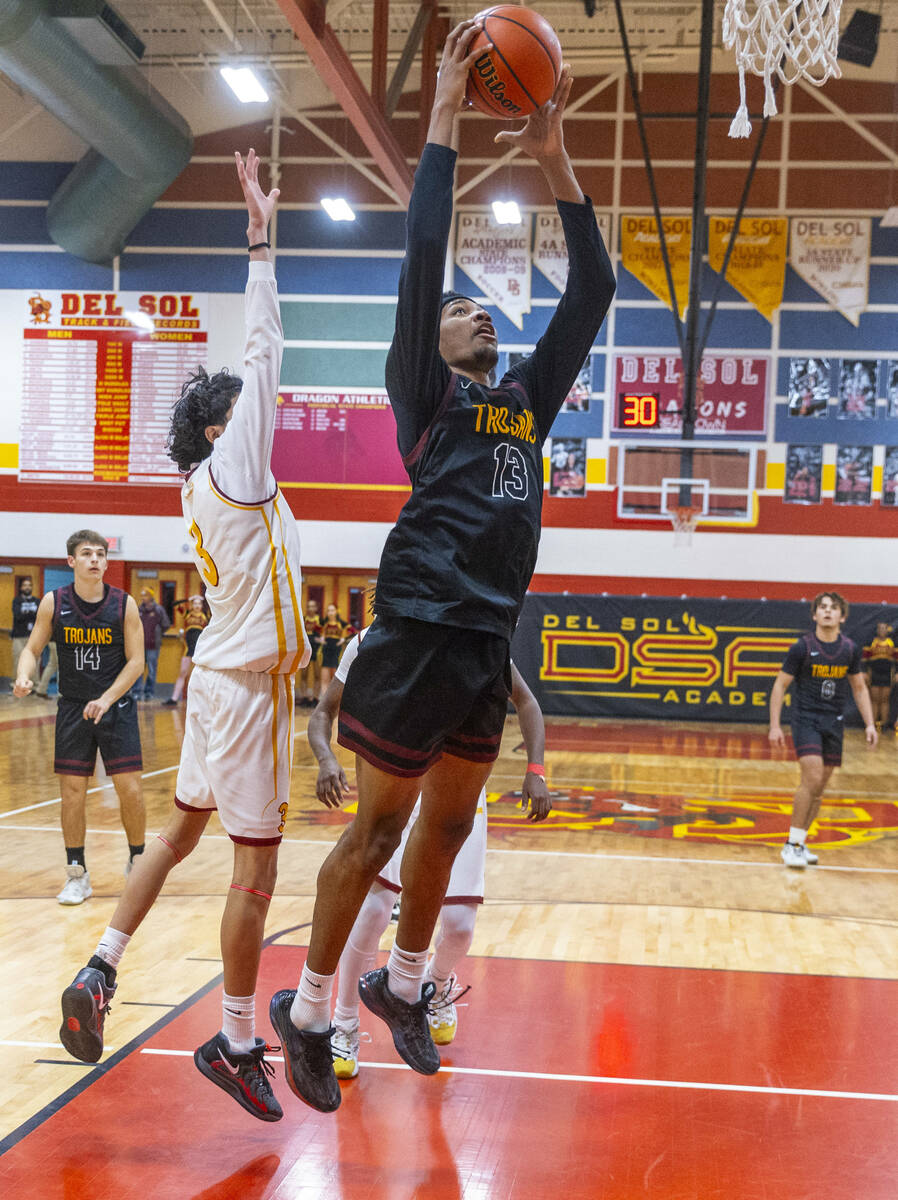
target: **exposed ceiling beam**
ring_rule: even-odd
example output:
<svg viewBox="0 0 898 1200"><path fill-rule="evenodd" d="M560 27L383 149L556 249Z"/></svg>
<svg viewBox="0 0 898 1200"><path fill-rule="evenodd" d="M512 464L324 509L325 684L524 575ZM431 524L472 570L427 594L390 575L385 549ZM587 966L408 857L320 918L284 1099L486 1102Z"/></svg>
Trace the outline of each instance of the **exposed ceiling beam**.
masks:
<svg viewBox="0 0 898 1200"><path fill-rule="evenodd" d="M324 8L317 0L277 0L278 4L307 53L319 76L330 90L382 172L401 205L407 208L412 188L412 174L404 155L383 114L374 103L330 25L326 22Z"/></svg>
<svg viewBox="0 0 898 1200"><path fill-rule="evenodd" d="M823 93L818 87L813 87L803 79L798 79L799 85L821 105L872 146L893 166L898 166L898 155L893 147L889 145L875 135L862 124L860 120L849 113Z"/></svg>

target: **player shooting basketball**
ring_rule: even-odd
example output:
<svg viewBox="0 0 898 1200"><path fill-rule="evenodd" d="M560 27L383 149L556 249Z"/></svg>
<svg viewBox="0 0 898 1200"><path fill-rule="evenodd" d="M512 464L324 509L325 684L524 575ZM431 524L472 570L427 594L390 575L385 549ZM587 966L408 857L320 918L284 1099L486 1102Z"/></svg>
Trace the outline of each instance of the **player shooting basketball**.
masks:
<svg viewBox="0 0 898 1200"><path fill-rule="evenodd" d="M402 861L403 902L395 946L387 967L364 976L359 986L365 1004L388 1022L398 1051L412 1068L429 1075L441 1065L426 1019L432 984L424 984L429 945L456 854L472 828L478 797L498 753L509 693L509 643L536 560L543 490L542 445L594 342L614 292L614 278L590 201L584 198L563 143L562 118L573 80L565 67L551 100L530 116L521 130L499 132L495 141L514 146L537 161L558 204L568 251L570 276L556 312L534 352L513 366L494 389L488 383L499 354L492 319L477 301L458 292L442 293L456 155L450 144L455 117L463 103L479 21L469 20L454 28L444 48L426 146L417 170L408 216L406 256L401 270L395 332L386 366L386 382L412 493L387 541L378 578L375 606L378 618L363 642L342 698L338 741L357 753L358 813L320 870L309 952L297 990L282 990L271 999L271 1019L282 1040L289 1086L309 1105L330 1112L341 1103L330 1043L331 993L339 958L365 896L395 849L423 785L421 810Z"/></svg>

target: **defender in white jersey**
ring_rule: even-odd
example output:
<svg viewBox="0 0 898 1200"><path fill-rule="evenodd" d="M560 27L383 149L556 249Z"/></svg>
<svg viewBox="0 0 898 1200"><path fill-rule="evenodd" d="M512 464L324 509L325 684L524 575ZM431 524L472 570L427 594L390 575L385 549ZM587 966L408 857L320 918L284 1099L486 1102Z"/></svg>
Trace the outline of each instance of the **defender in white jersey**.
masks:
<svg viewBox="0 0 898 1200"><path fill-rule="evenodd" d="M433 1041L440 1046L453 1042L458 1024L456 1002L466 990L459 987L455 969L471 947L478 904L483 904L485 863L487 843L486 788L479 795L473 827L453 863L433 951L428 961L425 982L434 985L427 1015ZM337 1001L333 1019L332 1052L336 1078L353 1078L358 1072L359 1050L359 1003L358 980L372 965L380 939L389 922L394 900L401 891L401 864L409 835L420 810L420 796L401 837L400 844L369 890L342 953L339 965ZM346 680L366 629L348 643L333 679L308 723L309 742L319 764L317 798L328 807L339 806L347 789L347 780L331 748L331 735ZM522 785L522 807L531 806L531 820L543 821L552 808L543 772L545 730L542 714L532 693L512 662L512 701L517 711L529 761Z"/></svg>
<svg viewBox="0 0 898 1200"><path fill-rule="evenodd" d="M186 474L181 503L212 615L195 652L173 814L165 830L143 855L93 956L63 995L63 1043L77 1059L96 1062L102 1053L104 1020L124 948L157 897L170 869L194 848L215 809L234 846L234 870L220 929L224 982L222 1030L194 1052L196 1067L259 1120L276 1121L284 1115L267 1080L273 1069L264 1061L265 1042L254 1034L255 987L266 916L276 877L277 854L287 815L294 732L294 674L310 657L301 611L300 545L295 523L272 475L270 465L283 341L276 286L266 232L279 192L264 193L258 182L259 160L251 149L245 162L236 154L237 173L248 208L249 277L246 290L246 342L243 380L223 370L210 377L201 368L185 385L173 411L168 452Z"/></svg>

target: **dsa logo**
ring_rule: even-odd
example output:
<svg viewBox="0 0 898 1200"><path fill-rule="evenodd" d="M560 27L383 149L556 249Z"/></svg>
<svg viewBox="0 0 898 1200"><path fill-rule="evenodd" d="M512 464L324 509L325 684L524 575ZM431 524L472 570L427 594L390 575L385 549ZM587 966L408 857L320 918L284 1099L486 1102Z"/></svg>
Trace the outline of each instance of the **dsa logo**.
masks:
<svg viewBox="0 0 898 1200"><path fill-rule="evenodd" d="M39 293L34 293L28 300L33 324L48 323L51 310L51 302L43 298Z"/></svg>

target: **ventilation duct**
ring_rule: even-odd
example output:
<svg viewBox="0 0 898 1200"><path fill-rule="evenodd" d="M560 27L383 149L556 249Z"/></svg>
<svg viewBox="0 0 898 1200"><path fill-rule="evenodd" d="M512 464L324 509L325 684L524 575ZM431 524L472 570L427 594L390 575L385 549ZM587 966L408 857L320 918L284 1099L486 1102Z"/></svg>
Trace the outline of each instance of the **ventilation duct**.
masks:
<svg viewBox="0 0 898 1200"><path fill-rule="evenodd" d="M185 120L134 71L98 63L84 49L57 16L70 13L71 4L49 0L0 0L0 70L92 147L61 184L48 205L47 222L51 238L66 251L92 263L107 263L121 252L133 228L189 162L193 139Z"/></svg>

